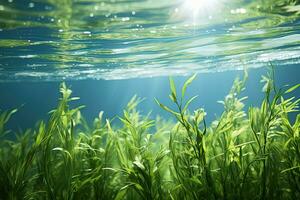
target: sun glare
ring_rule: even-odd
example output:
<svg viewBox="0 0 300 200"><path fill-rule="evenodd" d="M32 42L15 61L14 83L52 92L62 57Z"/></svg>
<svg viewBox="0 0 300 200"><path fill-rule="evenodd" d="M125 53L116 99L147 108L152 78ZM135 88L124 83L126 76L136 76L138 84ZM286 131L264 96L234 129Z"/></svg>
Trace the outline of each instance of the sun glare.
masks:
<svg viewBox="0 0 300 200"><path fill-rule="evenodd" d="M184 11L185 15L191 17L195 20L199 17L203 17L205 16L209 17L210 16L217 10L218 4L218 0L184 0L182 3L182 8L180 8Z"/></svg>
<svg viewBox="0 0 300 200"><path fill-rule="evenodd" d="M184 4L184 8L187 9L191 10L196 13L197 13L205 6L204 2L205 3L209 2L209 0L185 0Z"/></svg>

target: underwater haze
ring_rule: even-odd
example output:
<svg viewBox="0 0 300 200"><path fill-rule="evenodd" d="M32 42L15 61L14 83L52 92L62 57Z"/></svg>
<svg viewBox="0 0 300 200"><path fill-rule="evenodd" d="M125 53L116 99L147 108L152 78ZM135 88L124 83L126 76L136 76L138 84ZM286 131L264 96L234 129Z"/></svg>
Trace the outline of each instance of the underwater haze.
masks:
<svg viewBox="0 0 300 200"><path fill-rule="evenodd" d="M93 199L98 200L177 200L283 199L292 200L300 198L300 0L45 0L0 0L0 200L46 200L50 199L69 200Z"/></svg>

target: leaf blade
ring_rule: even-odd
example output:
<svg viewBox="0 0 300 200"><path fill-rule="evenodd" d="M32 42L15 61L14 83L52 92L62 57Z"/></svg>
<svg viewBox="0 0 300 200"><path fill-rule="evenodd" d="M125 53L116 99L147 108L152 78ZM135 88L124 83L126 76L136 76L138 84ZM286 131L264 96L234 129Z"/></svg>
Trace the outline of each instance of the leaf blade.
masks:
<svg viewBox="0 0 300 200"><path fill-rule="evenodd" d="M194 75L190 77L190 78L186 80L182 88L181 94L182 92L182 99L184 97L187 87L193 82L197 75L198 74L194 74Z"/></svg>

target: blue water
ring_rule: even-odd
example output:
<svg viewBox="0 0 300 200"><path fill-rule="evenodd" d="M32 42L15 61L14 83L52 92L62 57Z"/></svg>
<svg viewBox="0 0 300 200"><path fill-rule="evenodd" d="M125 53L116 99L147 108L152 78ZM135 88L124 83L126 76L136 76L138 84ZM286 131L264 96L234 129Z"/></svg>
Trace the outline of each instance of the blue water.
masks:
<svg viewBox="0 0 300 200"><path fill-rule="evenodd" d="M154 102L155 97L168 106L173 106L168 96L169 92L168 77L118 80L106 81L108 80L94 80L68 81L67 85L71 87L74 96L79 96L80 100L72 105L87 105L82 111L83 116L90 122L98 115L100 111L104 111L104 118L112 118L116 116L122 116L122 110L133 96L136 95L145 99L138 108L143 115L151 112L151 117L154 118L159 115L167 119L172 117L164 111ZM0 83L0 89L1 93L0 104L0 109L8 109L19 108L19 112L15 114L9 124L9 128L15 130L32 128L38 120L47 120L50 115L46 114L58 104L59 93L58 89L60 82L11 82L9 83ZM223 110L222 105L216 102L224 99L231 87L234 79L238 76L242 77L243 72L239 71L229 71L229 72L198 74L197 78L187 90L187 98L195 95L199 95L198 99L190 106L191 110L202 107L207 113L207 121L210 122L218 117ZM250 105L259 107L264 95L262 91L261 75L265 75L269 69L262 68L249 70L249 79L247 80L246 89L240 96L249 96L245 103L245 111ZM299 83L300 67L293 65L289 66L275 68L275 75L276 85L278 88ZM185 81L186 77L179 76L174 78L175 82L179 87ZM300 91L295 91L292 96L300 97ZM294 119L296 114L290 116Z"/></svg>
<svg viewBox="0 0 300 200"><path fill-rule="evenodd" d="M76 105L87 105L82 111L89 122L103 109L107 118L122 114L122 110L133 95L137 95L145 99L139 108L144 115L152 110L152 117L159 115L169 118L169 115L160 109L154 102L155 97L169 106L168 91L169 93L168 76L174 76L177 85L182 84L188 75L198 73L198 77L188 90L188 96L199 95L198 99L191 105L191 109L203 106L208 114L207 118L210 122L220 114L222 107L217 101L222 100L229 91L235 77L243 75L243 69L248 68L249 78L244 96L249 96L245 109L251 105L256 105L263 97L260 80L261 75L265 74L271 62L275 66L277 86L292 85L300 82L300 4L298 0L184 0L47 0L1 0L0 7L0 110L20 108L8 126L14 130L33 127L36 121L48 118L47 112L56 107L59 96L59 84L64 81L72 88L74 96L82 97ZM294 96L299 97L300 93L295 91Z"/></svg>

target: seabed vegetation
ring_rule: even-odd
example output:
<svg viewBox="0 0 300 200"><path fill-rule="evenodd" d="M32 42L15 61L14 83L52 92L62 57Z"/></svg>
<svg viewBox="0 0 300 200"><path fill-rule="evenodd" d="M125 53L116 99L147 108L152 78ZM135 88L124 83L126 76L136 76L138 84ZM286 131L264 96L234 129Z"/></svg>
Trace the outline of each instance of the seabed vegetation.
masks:
<svg viewBox="0 0 300 200"><path fill-rule="evenodd" d="M0 199L129 199L143 199L147 200L158 199L262 199L300 199L300 117L298 109L300 98L289 97L300 85L278 89L275 86L272 72L263 77L265 96L259 107L251 107L245 112L243 100L247 97L239 97L245 88L246 72L244 78L235 80L229 93L222 102L224 109L223 113L208 125L205 120L206 113L203 109L189 110L189 106L196 97L185 99L186 90L196 76L190 77L179 91L170 77L171 100L175 109L171 108L156 100L160 107L170 113L176 121L174 122L160 118L153 120L148 116L142 116L136 107L142 100L134 96L128 104L120 118L112 120L103 118L103 112L94 120L93 125L89 125L80 114L81 107L70 108L69 103L78 99L71 96L72 91L63 83L60 88L61 97L56 109L52 111L47 122L42 121L33 129L17 134L15 139L10 139L13 133L5 128L6 123L17 110L2 111L0 117ZM294 111L298 116L292 121L288 115ZM119 119L123 125L114 125L114 121Z"/></svg>

